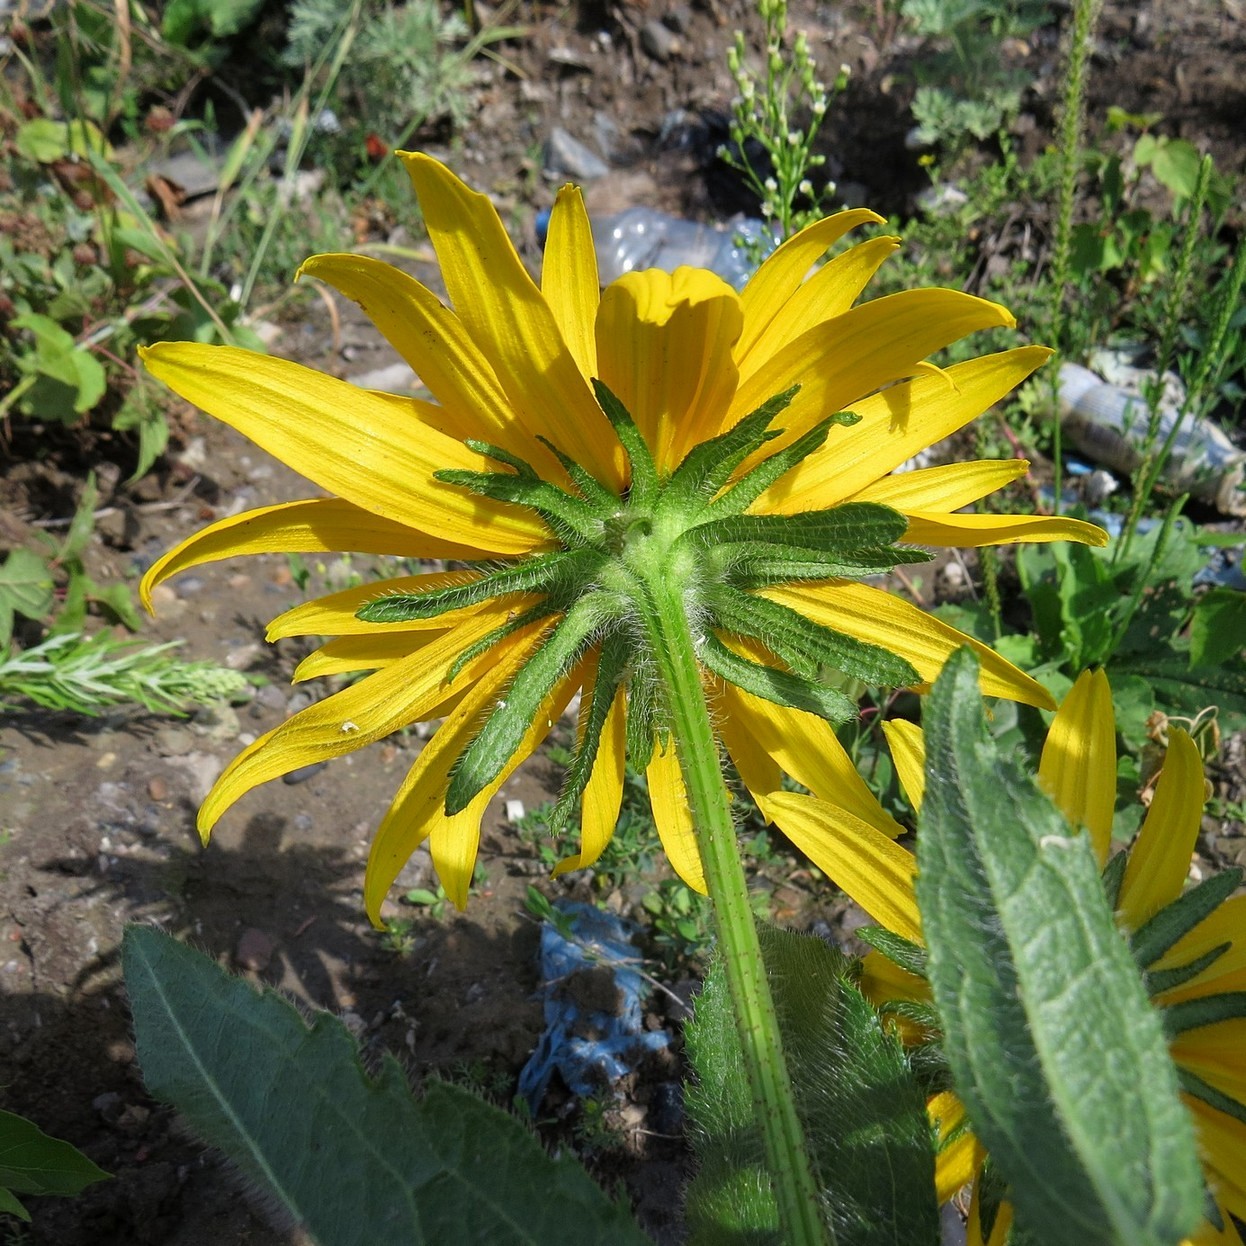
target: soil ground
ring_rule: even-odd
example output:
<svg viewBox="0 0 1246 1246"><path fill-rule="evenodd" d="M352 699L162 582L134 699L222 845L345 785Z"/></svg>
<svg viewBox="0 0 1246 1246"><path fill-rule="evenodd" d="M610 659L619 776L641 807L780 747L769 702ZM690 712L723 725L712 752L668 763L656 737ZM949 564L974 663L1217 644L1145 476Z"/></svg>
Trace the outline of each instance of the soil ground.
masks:
<svg viewBox="0 0 1246 1246"><path fill-rule="evenodd" d="M126 921L156 922L242 972L346 1019L366 1047L395 1050L417 1078L436 1072L487 1082L507 1097L543 1026L536 988L536 926L522 914L525 888L544 873L503 813L508 799L533 807L548 797L555 776L540 760L521 770L494 803L481 846L488 877L464 915L435 916L391 906L412 923L405 939L385 941L362 918L361 885L369 838L421 742L411 733L250 794L202 849L194 829L195 810L217 772L243 745L318 694L288 683L302 650L297 643L263 644L264 623L304 597L284 559L266 558L196 569L161 590L151 638L184 639L186 656L215 659L269 680L248 704L179 720L126 714L93 721L43 712L0 717L0 1075L5 1105L82 1148L115 1178L72 1200L33 1200L34 1224L22 1241L69 1246L293 1246L301 1236L249 1195L217 1156L200 1148L142 1088L119 978L118 943ZM557 125L592 147L606 134L613 171L588 189L590 206L600 214L638 202L701 218L748 206L707 169L718 132L702 121L727 107L732 90L724 53L748 6L740 0L707 0L689 7L657 0L530 6L531 34L507 53L524 78L484 65L476 119L453 149L453 165L474 185L492 191L536 262L532 220L559 182L532 176L532 153ZM1211 148L1223 169L1242 171L1246 26L1238 3L1186 3L1108 3L1094 67L1091 118L1111 104L1165 115L1165 130ZM170 458L136 488L106 487L91 557L96 578L133 577L164 549L216 517L309 493L307 484L229 431L184 411ZM825 135L837 176L883 212L905 210L926 177L905 146L913 41L885 39L871 7L797 3L790 7L824 65L851 64L855 76ZM652 1126L645 1087L634 1087L626 1136L596 1162L599 1171L629 1179L645 1224L658 1240L677 1242L683 1147ZM397 360L351 304L337 307L338 324L315 304L305 320L283 326L274 351L352 377ZM68 518L85 471L53 453L33 467L15 452L0 483L0 513L17 527ZM1049 136L1059 30L1051 26L1012 52L1029 71L1030 146ZM813 895L795 870L779 883L784 917L841 930L854 920L833 900ZM675 43L664 61L653 54L644 24L665 18ZM307 588L310 593L361 569L331 561ZM1228 755L1223 791L1241 798L1241 749ZM428 883L428 857L417 857L401 880L408 887ZM663 1022L678 1024L679 1008L654 1002ZM562 890L586 896L582 878Z"/></svg>

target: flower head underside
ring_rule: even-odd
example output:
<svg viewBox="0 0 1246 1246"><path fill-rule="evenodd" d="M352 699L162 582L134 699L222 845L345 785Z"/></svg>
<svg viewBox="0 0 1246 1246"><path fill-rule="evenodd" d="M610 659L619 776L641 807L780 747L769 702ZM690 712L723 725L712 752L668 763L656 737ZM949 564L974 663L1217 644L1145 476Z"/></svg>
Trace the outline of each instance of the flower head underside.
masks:
<svg viewBox="0 0 1246 1246"><path fill-rule="evenodd" d="M969 333L1013 323L1003 307L953 290L919 290L856 303L897 240L878 237L852 247L809 274L831 245L876 214L854 209L816 223L777 249L740 294L705 270L631 272L600 292L591 234L578 190L563 189L553 210L540 285L528 275L491 204L428 156L405 154L450 304L402 271L363 255L317 255L300 270L358 302L438 401L364 391L302 365L225 347L162 343L144 353L148 370L189 401L236 428L330 494L259 509L212 524L164 556L145 577L142 591L191 566L245 552L348 552L444 562L442 568L332 594L295 607L271 622L268 637L326 637L295 678L371 672L254 741L223 772L199 813L203 835L250 788L313 762L334 758L420 721L442 720L399 789L373 840L364 897L372 919L403 863L425 839L449 897L464 905L486 804L577 696L577 744L554 822L561 829L580 811L580 848L558 871L590 866L607 844L619 812L626 761L646 772L657 828L674 867L692 887L704 884L644 619L657 582L678 584L722 743L753 795L778 790L785 774L815 793L847 803L889 837L900 830L872 801L833 733L853 708L829 672L880 685L925 686L960 644L975 644L984 693L1047 705L1043 688L990 650L864 578L929 557L929 548L1068 539L1101 544L1101 530L1071 519L962 513L1026 471L1022 460L961 462L892 475L894 468L975 418L1043 363L1047 350L1025 346L938 370L925 357Z"/></svg>

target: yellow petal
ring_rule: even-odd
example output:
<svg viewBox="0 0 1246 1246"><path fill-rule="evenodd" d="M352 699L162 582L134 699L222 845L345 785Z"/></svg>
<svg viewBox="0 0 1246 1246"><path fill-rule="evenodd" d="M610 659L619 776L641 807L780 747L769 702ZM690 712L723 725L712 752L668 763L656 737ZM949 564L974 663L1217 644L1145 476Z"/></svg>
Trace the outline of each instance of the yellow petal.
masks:
<svg viewBox="0 0 1246 1246"><path fill-rule="evenodd" d="M737 371L731 353L740 333L741 313L737 293L718 277L701 269L679 268L673 275L656 269L627 273L611 284L602 295L596 323L596 343L601 379L622 402L645 438L661 471L671 471L693 444L718 432L735 390Z"/></svg>
<svg viewBox="0 0 1246 1246"><path fill-rule="evenodd" d="M1184 1240L1180 1246L1242 1246L1242 1239L1237 1231L1226 1207L1218 1202L1218 1210L1224 1228L1218 1229L1208 1220L1204 1220L1193 1236Z"/></svg>
<svg viewBox="0 0 1246 1246"><path fill-rule="evenodd" d="M415 632L375 633L369 635L342 637L328 642L298 663L291 677L291 683L297 683L320 677L376 669L389 666L431 643L436 637L436 632Z"/></svg>
<svg viewBox="0 0 1246 1246"><path fill-rule="evenodd" d="M891 474L868 485L848 500L877 502L905 512L948 513L969 505L1003 488L1025 474L1030 463L1022 458L955 463Z"/></svg>
<svg viewBox="0 0 1246 1246"><path fill-rule="evenodd" d="M452 822L452 829L468 839L474 857L482 805L480 797L451 819L446 819L444 804L451 767L480 729L483 714L504 692L517 670L528 657L541 631L535 628L518 643L507 647L470 687L422 749L395 796L372 841L364 884L365 909L374 926L381 927L380 911L383 900L407 860L440 822Z"/></svg>
<svg viewBox="0 0 1246 1246"><path fill-rule="evenodd" d="M924 734L918 725L906 720L895 719L883 721L881 725L888 744L900 784L914 810L920 812L925 786L925 767Z"/></svg>
<svg viewBox="0 0 1246 1246"><path fill-rule="evenodd" d="M984 695L997 696L1044 708L1054 708L1054 701L1042 686L980 642L893 595L865 584L831 581L817 586L795 585L765 589L761 595L793 609L820 624L880 646L909 660L925 683L933 681L950 655L964 644L972 646L980 664L980 686Z"/></svg>
<svg viewBox="0 0 1246 1246"><path fill-rule="evenodd" d="M205 840L221 814L250 789L303 766L342 756L421 719L449 690L445 681L446 670L462 650L498 625L505 617L505 611L494 608L437 637L431 644L302 711L252 743L230 763L215 784L199 811L198 826ZM520 645L525 633L517 633L509 647ZM535 632L549 623L532 625Z"/></svg>
<svg viewBox="0 0 1246 1246"><path fill-rule="evenodd" d="M787 301L782 315L772 320L745 358L740 359L742 374L746 375L768 356L772 355L806 331L847 311L852 305L885 260L899 248L899 238L883 236L857 245L828 262L800 285Z"/></svg>
<svg viewBox="0 0 1246 1246"><path fill-rule="evenodd" d="M673 740L668 740L666 747L656 746L646 771L651 807L664 850L674 870L689 887L702 894L708 893L681 770Z"/></svg>
<svg viewBox="0 0 1246 1246"><path fill-rule="evenodd" d="M881 386L908 376L927 355L976 330L1013 325L1012 315L999 305L952 290L927 289L901 292L868 302L809 330L742 377L725 428L779 393L798 383L802 388L780 418L785 435L768 444L764 453L771 453L796 439L825 416L846 407L859 412L859 404ZM849 430L833 429L827 448L833 448L836 459L847 449L853 463L862 425ZM839 496L855 490L911 457L911 451L887 463L880 462L868 476L854 480ZM919 378L946 390L951 387L943 376ZM921 441L920 449L939 438ZM877 451L871 450L871 461L878 460Z"/></svg>
<svg viewBox="0 0 1246 1246"><path fill-rule="evenodd" d="M140 352L148 370L186 400L233 427L316 484L371 513L437 537L500 554L519 554L550 545L550 534L540 521L524 512L434 481L432 472L443 469L492 470L489 461L419 421L415 400L364 390L296 363L230 347L183 343L159 343Z"/></svg>
<svg viewBox="0 0 1246 1246"><path fill-rule="evenodd" d="M603 728L597 755L582 798L580 853L559 862L552 871L554 877L591 866L601 855L613 834L618 819L622 801L625 773L626 743L626 697L621 687L616 693Z"/></svg>
<svg viewBox="0 0 1246 1246"><path fill-rule="evenodd" d="M1054 716L1043 747L1038 776L1041 785L1071 824L1087 828L1100 868L1105 864L1110 846L1116 790L1116 754L1114 713L1110 686L1106 674L1101 670L1082 672Z"/></svg>
<svg viewBox="0 0 1246 1246"><path fill-rule="evenodd" d="M472 560L482 558L480 549L432 538L405 525L386 520L340 499L326 498L291 502L253 510L218 521L191 536L157 560L140 582L140 596L145 608L152 610L151 591L156 585L192 567L234 556L267 553L354 552L368 554Z"/></svg>
<svg viewBox="0 0 1246 1246"><path fill-rule="evenodd" d="M914 855L865 822L832 803L802 794L779 792L765 796L763 810L806 855L879 924L911 941L921 942L921 926L913 886L916 867Z"/></svg>
<svg viewBox="0 0 1246 1246"><path fill-rule="evenodd" d="M780 245L746 284L740 296L744 317L743 329L737 349L737 358L742 360L749 355L765 330L785 308L788 301L800 288L813 267L831 246L852 229L866 223L883 223L885 219L868 209L851 209L816 221Z"/></svg>
<svg viewBox="0 0 1246 1246"><path fill-rule="evenodd" d="M1232 945L1219 959L1175 991L1157 997L1157 1002L1164 1004L1203 993L1222 976L1246 971L1246 894L1234 896L1219 906L1201 922L1180 939L1152 967L1161 971L1187 964L1214 948L1227 944Z"/></svg>
<svg viewBox="0 0 1246 1246"><path fill-rule="evenodd" d="M879 1006L891 1001L909 1000L929 1003L931 998L928 984L920 977L902 969L875 949L869 949L862 960L861 990L872 1002Z"/></svg>
<svg viewBox="0 0 1246 1246"><path fill-rule="evenodd" d="M1173 1059L1180 1068L1189 1070L1227 1096L1246 1108L1246 1019L1235 1018L1185 1032L1173 1041L1170 1048ZM1246 1166L1246 1154L1241 1161Z"/></svg>
<svg viewBox="0 0 1246 1246"><path fill-rule="evenodd" d="M719 703L723 711L718 725L722 738L745 783L755 799L780 788L780 783L771 781L774 772L767 769L765 759L817 796L838 804L891 839L903 834L903 828L885 812L855 767L831 727L825 720L766 701L729 684L721 687Z"/></svg>
<svg viewBox="0 0 1246 1246"><path fill-rule="evenodd" d="M932 1097L927 1104L927 1114L936 1130L936 1197L940 1205L948 1201L975 1177L980 1163L977 1140L971 1130L964 1128L965 1114L963 1105L953 1091L944 1091Z"/></svg>
<svg viewBox="0 0 1246 1246"><path fill-rule="evenodd" d="M1246 1153L1246 1124L1214 1109L1192 1096L1183 1096L1184 1102L1191 1108L1205 1167L1215 1196L1239 1218L1246 1218L1246 1165L1242 1162Z"/></svg>
<svg viewBox="0 0 1246 1246"><path fill-rule="evenodd" d="M624 454L563 338L551 310L516 253L489 198L470 189L441 164L419 153L399 153L411 178L451 301L472 340L488 359L511 404L527 428L542 428L546 437L603 483L622 486Z"/></svg>
<svg viewBox="0 0 1246 1246"><path fill-rule="evenodd" d="M458 442L470 437L485 440L528 460L541 475L562 475L556 458L534 438L544 427L528 428L520 413L513 412L507 394L460 319L421 283L393 266L370 257L350 254L323 254L307 259L297 273L321 279L357 303L442 405L429 415L427 422Z"/></svg>
<svg viewBox="0 0 1246 1246"><path fill-rule="evenodd" d="M905 511L908 527L902 539L904 543L930 546L971 548L1009 544L1067 540L1093 546L1105 546L1108 540L1108 533L1096 525L1080 520L1056 516L918 513Z"/></svg>
<svg viewBox="0 0 1246 1246"><path fill-rule="evenodd" d="M999 1204L988 1240L984 1241L982 1236L981 1213L981 1203L982 1183L980 1179L975 1179L971 1198L966 1235L967 1246L1007 1246L1014 1213L1011 1203L1004 1201ZM983 1159L983 1150L979 1144L977 1148L979 1168Z"/></svg>
<svg viewBox="0 0 1246 1246"><path fill-rule="evenodd" d="M866 398L849 397L843 400L862 420L850 429L832 429L827 444L780 479L752 508L756 511L791 513L828 507L860 492L923 449L939 441L975 419L1038 368L1052 354L1047 348L1030 346L966 361L947 369L944 375L923 375ZM818 417L836 408L830 405L818 413ZM848 314L854 317L873 303ZM884 325L878 332L892 331Z"/></svg>
<svg viewBox="0 0 1246 1246"><path fill-rule="evenodd" d="M568 185L559 192L552 210L542 268L542 293L580 372L589 378L598 375L597 357L594 327L600 295L598 270L591 228L579 187Z"/></svg>
<svg viewBox="0 0 1246 1246"><path fill-rule="evenodd" d="M1185 884L1202 817L1205 795L1203 762L1196 746L1185 732L1175 728L1172 734L1152 803L1130 854L1121 886L1118 910L1127 928L1136 929L1179 895Z"/></svg>

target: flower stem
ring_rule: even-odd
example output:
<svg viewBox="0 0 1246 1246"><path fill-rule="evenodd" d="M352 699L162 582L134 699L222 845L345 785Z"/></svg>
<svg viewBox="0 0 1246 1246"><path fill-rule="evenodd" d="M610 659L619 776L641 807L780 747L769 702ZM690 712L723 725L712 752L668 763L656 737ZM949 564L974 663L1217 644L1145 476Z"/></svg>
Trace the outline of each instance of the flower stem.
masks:
<svg viewBox="0 0 1246 1246"><path fill-rule="evenodd" d="M648 608L645 621L653 654L669 697L670 727L680 764L711 901L756 1115L762 1130L768 1166L778 1201L784 1241L789 1246L825 1246L829 1238L782 1047L776 1012L766 975L721 768L683 598L688 581L667 567L664 574L644 576Z"/></svg>

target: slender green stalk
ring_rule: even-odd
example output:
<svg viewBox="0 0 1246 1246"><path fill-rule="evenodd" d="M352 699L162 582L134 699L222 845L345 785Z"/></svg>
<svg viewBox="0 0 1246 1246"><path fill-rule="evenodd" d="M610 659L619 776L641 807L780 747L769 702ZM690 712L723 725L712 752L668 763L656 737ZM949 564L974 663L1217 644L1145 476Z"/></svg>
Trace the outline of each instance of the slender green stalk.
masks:
<svg viewBox="0 0 1246 1246"><path fill-rule="evenodd" d="M1183 424L1189 408L1188 396L1176 415L1169 433L1162 446L1158 443L1162 424L1165 377L1171 363L1189 286L1194 248L1199 234L1199 222L1208 193L1213 164L1209 155L1202 160L1189 206L1182 244L1165 305L1160 341L1151 379L1142 389L1148 406L1148 424L1141 460L1133 475L1133 494L1127 518L1114 553L1113 564L1124 557L1135 535L1143 508L1157 482L1160 471Z"/></svg>
<svg viewBox="0 0 1246 1246"><path fill-rule="evenodd" d="M1062 355L1066 350L1064 301L1069 278L1073 216L1083 123L1086 70L1092 34L1102 0L1075 0L1073 29L1071 33L1068 64L1064 83L1059 146L1060 181L1056 215L1051 277L1050 344ZM1054 418L1053 439L1054 513L1060 515L1062 503L1062 429L1059 410L1058 357L1051 369Z"/></svg>
<svg viewBox="0 0 1246 1246"><path fill-rule="evenodd" d="M785 1246L824 1246L831 1238L821 1213L818 1186L812 1171L783 1050L774 1003L767 980L731 814L683 598L686 579L668 568L644 578L649 607L644 624L669 700L669 724L680 763L716 923L756 1113L763 1135L769 1169L778 1199Z"/></svg>

